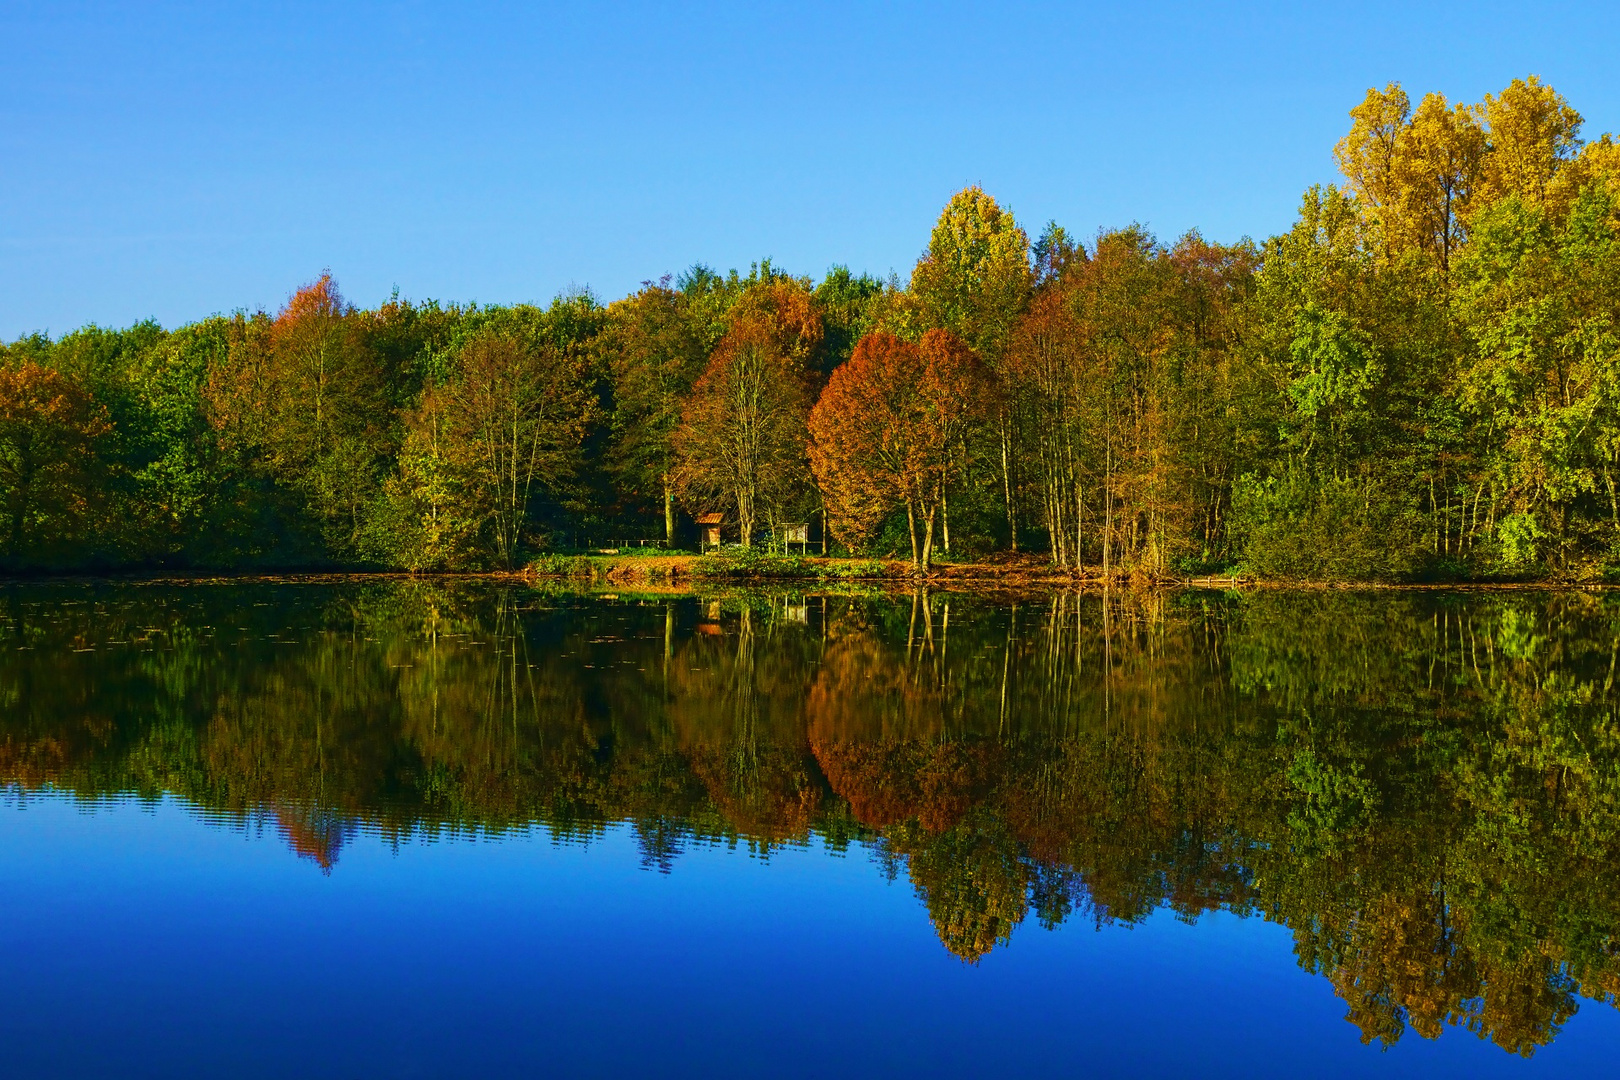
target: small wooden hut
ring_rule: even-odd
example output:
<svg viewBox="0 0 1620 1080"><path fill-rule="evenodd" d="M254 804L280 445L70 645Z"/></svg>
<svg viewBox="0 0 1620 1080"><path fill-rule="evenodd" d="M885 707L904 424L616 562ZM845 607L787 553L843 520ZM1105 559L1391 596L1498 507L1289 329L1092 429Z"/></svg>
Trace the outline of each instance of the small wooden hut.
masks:
<svg viewBox="0 0 1620 1080"><path fill-rule="evenodd" d="M781 526L781 536L784 552L791 552L795 545L807 555L810 542L810 527L808 523L786 523Z"/></svg>
<svg viewBox="0 0 1620 1080"><path fill-rule="evenodd" d="M717 548L721 545L721 526L724 514L716 512L697 515L695 520L699 533L699 550L706 551Z"/></svg>

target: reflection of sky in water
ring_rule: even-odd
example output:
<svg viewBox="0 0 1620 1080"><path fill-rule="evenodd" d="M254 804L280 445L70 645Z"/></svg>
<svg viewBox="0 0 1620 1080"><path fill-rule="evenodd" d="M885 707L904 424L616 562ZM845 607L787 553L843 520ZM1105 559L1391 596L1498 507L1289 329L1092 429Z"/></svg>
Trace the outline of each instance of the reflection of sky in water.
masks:
<svg viewBox="0 0 1620 1080"><path fill-rule="evenodd" d="M0 1078L72 1059L81 1074L230 1074L241 1053L271 1074L638 1074L1067 1073L1229 1075L1564 1073L1620 1049L1612 992L1620 983L1620 911L1611 885L1620 862L1620 731L1613 724L1620 607L1595 594L1438 593L1060 594L1015 603L961 595L805 596L772 591L622 598L428 580L216 587L21 585L0 590L0 930L9 998L0 1031ZM64 789L116 800L75 806L39 792ZM120 800L126 792L171 793L158 811ZM1358 1044L1360 1033L1400 1042L1387 1054ZM554 834L596 837L588 848L552 845Z"/></svg>
<svg viewBox="0 0 1620 1080"><path fill-rule="evenodd" d="M176 802L79 804L56 796L10 794L0 806L0 1032L7 1075L240 1076L682 1075L687 1076L1007 1075L1382 1076L1604 1075L1620 1049L1620 1013L1591 1001L1528 1063L1460 1032L1434 1042L1408 1037L1386 1052L1360 1045L1329 982L1299 970L1286 928L1218 912L1188 926L1162 911L1138 926L1097 929L1077 918L1049 933L1032 924L971 967L943 950L904 876L889 884L858 845L839 857L813 845L776 849L767 862L721 847L692 847L667 874L646 871L630 830L615 826L587 847L551 844L543 830L503 838L392 842L350 830L331 874L288 850L299 839L278 828L209 824Z"/></svg>

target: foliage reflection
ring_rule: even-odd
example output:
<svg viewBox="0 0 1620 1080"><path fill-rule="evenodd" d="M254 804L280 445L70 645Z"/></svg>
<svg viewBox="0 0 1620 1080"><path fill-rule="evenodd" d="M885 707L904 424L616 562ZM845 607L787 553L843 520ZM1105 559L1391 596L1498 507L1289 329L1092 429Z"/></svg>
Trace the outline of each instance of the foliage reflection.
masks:
<svg viewBox="0 0 1620 1080"><path fill-rule="evenodd" d="M1620 741L1614 681L1620 649L1620 606L1603 595L1507 593L1066 594L1015 603L936 594L891 598L764 594L626 598L559 595L485 584L390 583L81 588L18 585L0 594L0 780L24 792L55 786L89 798L174 793L222 820L274 826L297 853L332 873L344 842L361 828L395 836L542 826L558 839L585 842L617 822L634 828L646 866L669 872L693 843L744 844L763 858L786 843L868 848L881 872L909 878L945 947L974 963L1029 922L1132 923L1165 906L1187 920L1220 909L1289 926L1300 965L1331 980L1364 1040L1392 1043L1409 1030L1429 1039L1456 1025L1525 1056L1551 1040L1585 997L1612 1004L1620 985Z"/></svg>

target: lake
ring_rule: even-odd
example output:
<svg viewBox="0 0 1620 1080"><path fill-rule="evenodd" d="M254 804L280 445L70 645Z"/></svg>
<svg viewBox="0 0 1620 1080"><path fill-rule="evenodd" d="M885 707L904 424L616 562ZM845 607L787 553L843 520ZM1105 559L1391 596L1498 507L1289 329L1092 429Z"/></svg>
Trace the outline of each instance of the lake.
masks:
<svg viewBox="0 0 1620 1080"><path fill-rule="evenodd" d="M0 1069L6 1076L776 1076L955 1075L1434 1076L1601 1075L1620 1058L1620 594L1510 591L1183 592L1023 596L735 591L692 594L589 593L478 581L373 579L251 584L13 584L0 591Z"/></svg>

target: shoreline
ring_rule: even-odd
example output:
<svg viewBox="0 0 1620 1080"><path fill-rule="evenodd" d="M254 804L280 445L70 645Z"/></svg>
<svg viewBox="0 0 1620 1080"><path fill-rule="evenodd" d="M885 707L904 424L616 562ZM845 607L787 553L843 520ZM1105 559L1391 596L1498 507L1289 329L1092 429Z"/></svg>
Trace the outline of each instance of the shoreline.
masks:
<svg viewBox="0 0 1620 1080"><path fill-rule="evenodd" d="M1194 575L1176 578L1118 574L1108 581L1099 572L1077 573L1060 571L1036 557L992 562L937 563L927 572L916 571L908 560L857 557L751 557L748 565L726 565L727 555L542 555L543 568L475 571L325 570L74 571L0 575L0 585L103 584L196 586L201 585L325 585L391 581L446 581L570 585L584 589L633 586L693 590L718 587L815 586L887 587L896 591L925 588L967 591L1080 591L1147 592L1173 590L1268 591L1567 591L1600 592L1620 589L1620 582L1562 579L1401 582L1366 580L1263 579L1245 575ZM783 566L769 566L774 558L782 558Z"/></svg>

